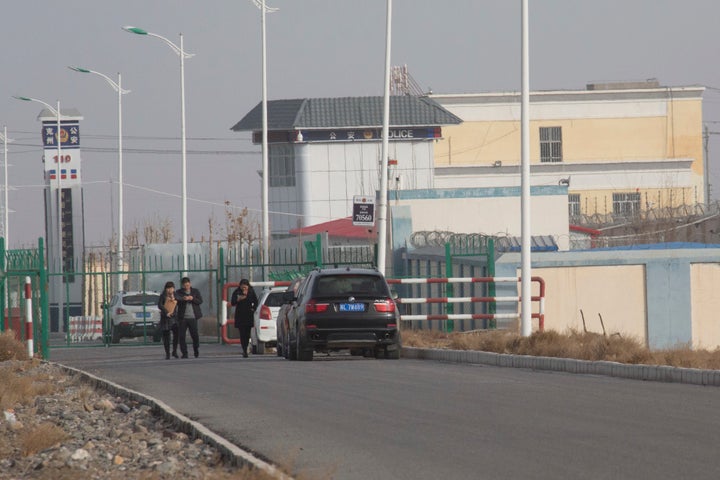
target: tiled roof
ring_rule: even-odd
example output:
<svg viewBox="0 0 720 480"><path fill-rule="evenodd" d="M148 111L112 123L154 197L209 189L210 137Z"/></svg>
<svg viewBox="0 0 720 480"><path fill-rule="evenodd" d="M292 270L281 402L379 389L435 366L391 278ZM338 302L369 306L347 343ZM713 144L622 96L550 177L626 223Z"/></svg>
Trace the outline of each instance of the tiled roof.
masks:
<svg viewBox="0 0 720 480"><path fill-rule="evenodd" d="M383 97L352 97L280 100L268 101L268 130L274 130L372 127L381 127L383 114ZM463 121L428 97L406 96L390 96L390 126L435 126L459 124ZM258 104L230 129L236 131L247 131L260 130L262 126L262 104Z"/></svg>
<svg viewBox="0 0 720 480"><path fill-rule="evenodd" d="M351 216L317 224L293 229L288 232L292 235L309 235L327 232L330 237L335 237L361 239L375 238L376 232L375 227L359 226L353 225Z"/></svg>

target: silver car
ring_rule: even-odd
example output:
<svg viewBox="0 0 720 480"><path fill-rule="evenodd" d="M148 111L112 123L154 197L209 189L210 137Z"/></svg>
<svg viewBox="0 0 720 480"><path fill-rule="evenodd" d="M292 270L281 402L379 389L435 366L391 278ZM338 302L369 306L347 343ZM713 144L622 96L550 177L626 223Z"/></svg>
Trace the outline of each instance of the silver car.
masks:
<svg viewBox="0 0 720 480"><path fill-rule="evenodd" d="M119 343L121 338L151 337L154 342L160 341L161 333L159 329L160 313L158 306L160 294L156 292L122 291L115 294L108 306L110 322L110 334L112 343Z"/></svg>

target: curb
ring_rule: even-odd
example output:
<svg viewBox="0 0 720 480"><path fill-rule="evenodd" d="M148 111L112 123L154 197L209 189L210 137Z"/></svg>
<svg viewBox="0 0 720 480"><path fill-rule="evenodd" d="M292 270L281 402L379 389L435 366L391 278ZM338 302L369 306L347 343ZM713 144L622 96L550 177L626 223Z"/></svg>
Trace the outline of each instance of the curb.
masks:
<svg viewBox="0 0 720 480"><path fill-rule="evenodd" d="M479 351L431 349L424 349L412 347L402 347L402 357L409 359L431 360L455 363L480 364L492 366L522 368L578 374L599 375L636 380L689 384L707 386L720 386L720 370L706 370L700 369L638 364L628 364L606 361L592 361L561 358L503 354Z"/></svg>
<svg viewBox="0 0 720 480"><path fill-rule="evenodd" d="M275 478L286 480L293 480L290 476L282 472L274 466L232 443L210 430L199 422L194 421L178 412L163 402L147 395L124 387L81 370L54 362L48 362L61 368L71 374L79 375L83 380L95 387L148 406L162 418L168 421L176 428L191 438L199 438L215 448L234 466L242 466L247 465L262 471Z"/></svg>

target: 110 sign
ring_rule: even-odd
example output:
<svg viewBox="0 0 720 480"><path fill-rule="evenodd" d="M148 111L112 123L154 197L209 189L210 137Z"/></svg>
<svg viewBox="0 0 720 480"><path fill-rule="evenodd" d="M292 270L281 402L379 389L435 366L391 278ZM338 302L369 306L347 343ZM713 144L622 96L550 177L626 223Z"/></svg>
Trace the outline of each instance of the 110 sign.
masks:
<svg viewBox="0 0 720 480"><path fill-rule="evenodd" d="M61 159L60 163L70 163L72 159L71 155L61 155L60 158ZM54 155L52 158L54 163L58 163L58 155Z"/></svg>

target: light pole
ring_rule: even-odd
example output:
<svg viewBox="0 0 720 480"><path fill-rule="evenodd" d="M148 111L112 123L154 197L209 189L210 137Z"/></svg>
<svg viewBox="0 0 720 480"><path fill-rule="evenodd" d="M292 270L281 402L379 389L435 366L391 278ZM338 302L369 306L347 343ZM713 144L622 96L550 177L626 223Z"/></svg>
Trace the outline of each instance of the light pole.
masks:
<svg viewBox="0 0 720 480"><path fill-rule="evenodd" d="M269 260L269 174L267 112L267 85L266 74L267 70L266 39L266 13L272 13L277 11L277 8L266 7L265 0L252 0L255 6L259 8L261 12L262 60L262 135L262 172L262 244L263 278L266 279L266 265Z"/></svg>
<svg viewBox="0 0 720 480"><path fill-rule="evenodd" d="M115 82L103 73L75 66L68 66L68 68L76 72L94 74L103 78L118 94L118 226L117 257L118 279L118 291L123 289L122 277L123 261L123 170L122 145L122 95L131 91L122 89L121 73L118 73L118 81Z"/></svg>
<svg viewBox="0 0 720 480"><path fill-rule="evenodd" d="M195 55L184 51L183 44L183 36L181 32L179 35L179 47L163 36L149 32L140 28L131 26L125 26L121 28L130 33L158 38L170 47L180 57L180 75L181 97L181 139L182 173L182 245L183 275L187 273L188 265L187 224L187 177L185 115L185 95L184 62L185 58L190 58Z"/></svg>
<svg viewBox="0 0 720 480"><path fill-rule="evenodd" d="M7 144L14 140L7 138L7 127L4 125L2 134L0 134L0 138L3 142L4 160L4 230L5 246L6 250L9 250L10 243L9 230L9 196L8 191L9 187L8 180L8 155Z"/></svg>
<svg viewBox="0 0 720 480"><path fill-rule="evenodd" d="M530 162L529 152L530 146L530 118L529 105L530 101L529 86L529 37L528 0L521 0L521 140L521 336L528 337L532 334L531 299L531 220Z"/></svg>
<svg viewBox="0 0 720 480"><path fill-rule="evenodd" d="M61 185L62 167L61 145L62 141L61 130L61 115L60 102L58 99L56 109L49 104L41 100L29 97L19 96L12 97L19 100L39 103L45 106L56 118L56 136L57 158L56 176L57 182L57 247L59 263L59 273L57 290L58 308L58 318L63 320L64 325L63 309L62 288L64 271L62 239L62 211L61 207L62 197Z"/></svg>
<svg viewBox="0 0 720 480"><path fill-rule="evenodd" d="M391 54L391 31L392 9L392 0L386 0L386 31L384 85L383 118L381 158L380 187L377 222L378 222L378 268L384 275L386 270L387 226L387 195L389 132L389 118Z"/></svg>

